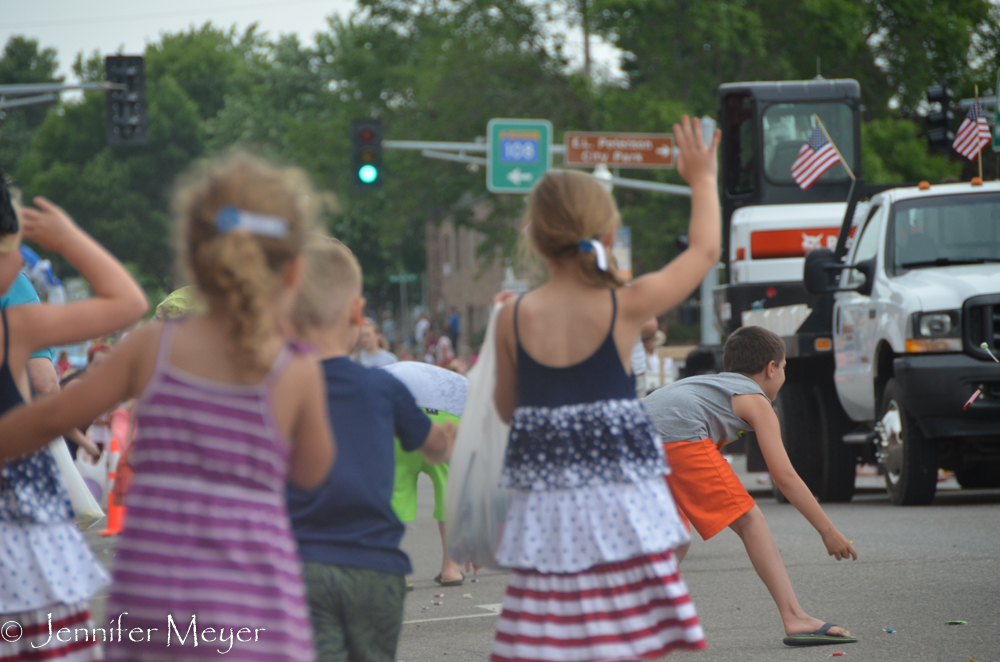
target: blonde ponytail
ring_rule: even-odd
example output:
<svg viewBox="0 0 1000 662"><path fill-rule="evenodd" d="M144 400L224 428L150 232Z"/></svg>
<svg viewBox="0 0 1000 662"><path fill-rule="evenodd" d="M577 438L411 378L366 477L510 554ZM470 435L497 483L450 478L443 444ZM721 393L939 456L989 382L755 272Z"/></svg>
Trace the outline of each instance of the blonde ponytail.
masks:
<svg viewBox="0 0 1000 662"><path fill-rule="evenodd" d="M292 168L279 169L243 152L207 165L193 174L175 197L175 208L180 217L182 233L180 254L190 278L212 310L221 313L229 321L231 338L230 354L236 368L241 373L249 375L266 370L265 342L274 332L269 306L280 289L283 275L294 258L301 253L314 224L321 198L314 194L304 173ZM257 233L242 227L221 227L218 222L220 211L228 207L280 220L283 232L275 234Z"/></svg>
<svg viewBox="0 0 1000 662"><path fill-rule="evenodd" d="M624 280L618 272L616 261L611 251L607 250L607 270L599 269L596 251L590 247L590 240L598 241L616 228L621 218L613 198L596 179L587 174L574 171L553 170L548 172L533 189L528 204L527 233L535 249L548 259L562 259L573 255L579 260L582 272L596 287L615 288L624 285Z"/></svg>

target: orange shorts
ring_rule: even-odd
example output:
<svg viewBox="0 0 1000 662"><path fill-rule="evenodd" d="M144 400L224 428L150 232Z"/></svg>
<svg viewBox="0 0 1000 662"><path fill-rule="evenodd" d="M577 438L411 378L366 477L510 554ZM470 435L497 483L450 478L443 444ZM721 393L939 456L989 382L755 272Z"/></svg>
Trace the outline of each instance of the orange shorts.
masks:
<svg viewBox="0 0 1000 662"><path fill-rule="evenodd" d="M682 518L689 520L704 540L708 540L755 506L755 502L711 439L704 439L699 441L665 443L664 448L671 471L666 480Z"/></svg>

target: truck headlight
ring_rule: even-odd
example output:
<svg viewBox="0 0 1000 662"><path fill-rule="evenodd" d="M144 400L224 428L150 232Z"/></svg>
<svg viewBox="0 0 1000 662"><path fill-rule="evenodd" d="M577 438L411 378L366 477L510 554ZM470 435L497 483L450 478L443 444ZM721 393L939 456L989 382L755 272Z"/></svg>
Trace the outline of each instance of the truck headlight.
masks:
<svg viewBox="0 0 1000 662"><path fill-rule="evenodd" d="M962 343L960 323L960 311L956 310L914 313L912 320L912 337L906 341L906 351L912 353L939 352L956 352L962 350Z"/></svg>

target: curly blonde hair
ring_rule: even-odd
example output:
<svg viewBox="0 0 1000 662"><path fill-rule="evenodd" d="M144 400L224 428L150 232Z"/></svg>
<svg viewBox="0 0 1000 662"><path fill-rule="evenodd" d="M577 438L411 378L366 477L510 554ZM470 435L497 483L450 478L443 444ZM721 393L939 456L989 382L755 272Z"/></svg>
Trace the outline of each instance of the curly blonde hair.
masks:
<svg viewBox="0 0 1000 662"><path fill-rule="evenodd" d="M322 200L314 192L305 173L298 168L278 168L241 151L197 168L178 189L174 199L175 212L179 219L181 245L178 255L187 274L211 309L224 313L231 323L231 355L237 369L245 374L267 369L263 353L264 344L274 331L268 306L279 289L284 272L296 256L300 255L315 225ZM281 237L262 236L238 229L221 234L216 225L216 217L224 207L278 217L287 222L288 233Z"/></svg>
<svg viewBox="0 0 1000 662"><path fill-rule="evenodd" d="M623 285L624 281L617 269L617 264L611 251L607 251L608 271L598 269L596 254L592 251L581 250L581 241L597 240L614 230L620 220L620 214L612 195L591 175L577 171L554 170L548 172L533 188L528 201L526 232L534 248L545 257L555 260L574 255L579 261L583 272L594 285L605 288L615 288Z"/></svg>

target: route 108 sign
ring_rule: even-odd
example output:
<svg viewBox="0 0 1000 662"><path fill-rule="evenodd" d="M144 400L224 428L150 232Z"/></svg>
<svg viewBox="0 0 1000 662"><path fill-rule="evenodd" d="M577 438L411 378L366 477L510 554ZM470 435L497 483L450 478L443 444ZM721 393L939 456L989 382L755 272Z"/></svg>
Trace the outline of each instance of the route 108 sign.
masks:
<svg viewBox="0 0 1000 662"><path fill-rule="evenodd" d="M552 167L552 126L548 120L494 119L488 123L487 188L493 193L527 193L542 176Z"/></svg>

